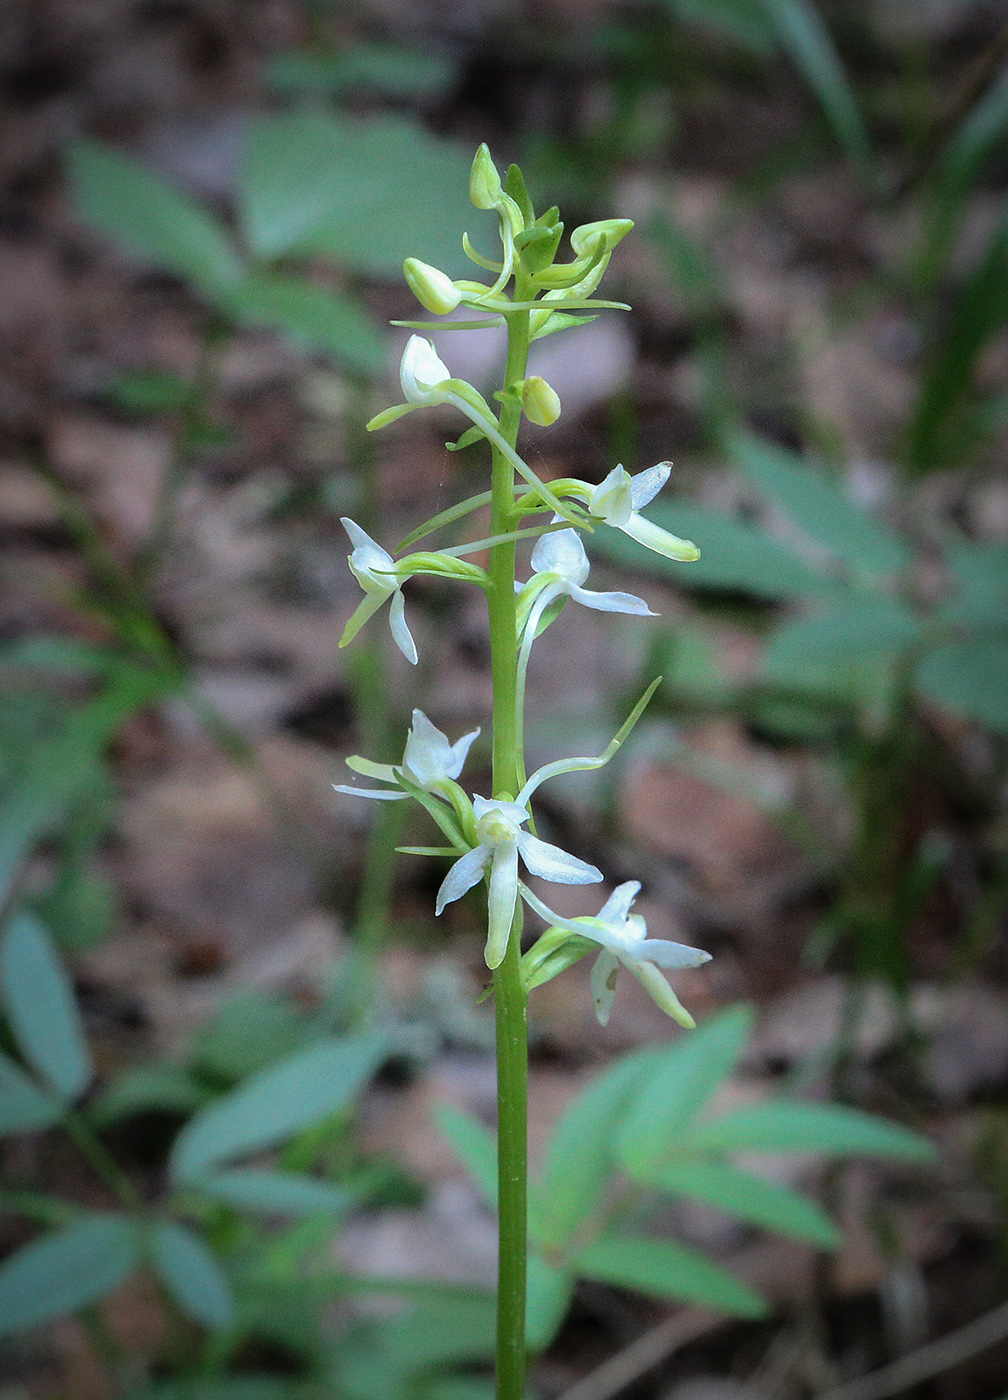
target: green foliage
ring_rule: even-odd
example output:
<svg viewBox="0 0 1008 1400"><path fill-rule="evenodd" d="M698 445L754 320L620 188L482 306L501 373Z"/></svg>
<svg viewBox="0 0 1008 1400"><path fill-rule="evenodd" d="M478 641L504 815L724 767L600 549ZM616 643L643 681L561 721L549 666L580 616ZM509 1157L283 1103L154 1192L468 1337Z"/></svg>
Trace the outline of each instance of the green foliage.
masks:
<svg viewBox="0 0 1008 1400"><path fill-rule="evenodd" d="M38 1086L7 1056L0 1052L0 1135L32 1131L50 1126L63 1116L64 1104L53 1095Z"/></svg>
<svg viewBox="0 0 1008 1400"><path fill-rule="evenodd" d="M185 1314L204 1326L214 1330L226 1329L234 1323L235 1307L230 1287L214 1256L202 1240L189 1229L174 1222L157 1224L153 1232L152 1257L155 1270L161 1282Z"/></svg>
<svg viewBox="0 0 1008 1400"><path fill-rule="evenodd" d="M279 93L298 96L326 94L335 97L362 90L390 97L422 99L440 95L454 82L457 67L449 58L423 50L376 42L356 44L346 51L320 54L294 50L276 55L269 65L270 82Z"/></svg>
<svg viewBox="0 0 1008 1400"><path fill-rule="evenodd" d="M59 1316L87 1307L117 1288L140 1260L132 1226L122 1215L91 1215L26 1245L0 1264L0 1336L22 1331Z"/></svg>
<svg viewBox="0 0 1008 1400"><path fill-rule="evenodd" d="M0 943L0 995L7 1020L20 1052L54 1092L69 1103L79 1098L93 1078L94 1070L72 988L49 934L33 916L22 910L12 917Z"/></svg>
<svg viewBox="0 0 1008 1400"><path fill-rule="evenodd" d="M217 1173L200 1181L200 1189L203 1194L241 1211L258 1216L286 1216L297 1217L344 1213L356 1203L357 1195L345 1187L301 1175L247 1168Z"/></svg>

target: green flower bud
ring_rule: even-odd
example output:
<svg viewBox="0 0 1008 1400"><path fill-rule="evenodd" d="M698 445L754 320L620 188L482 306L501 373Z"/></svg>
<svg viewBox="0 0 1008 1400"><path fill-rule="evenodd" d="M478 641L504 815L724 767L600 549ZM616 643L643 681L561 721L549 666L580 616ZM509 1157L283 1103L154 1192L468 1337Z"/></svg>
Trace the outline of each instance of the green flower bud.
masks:
<svg viewBox="0 0 1008 1400"><path fill-rule="evenodd" d="M535 375L526 379L522 386L522 405L525 415L531 422L540 426L549 426L557 420L561 412L560 400L554 389L540 376Z"/></svg>
<svg viewBox="0 0 1008 1400"><path fill-rule="evenodd" d="M403 264L405 278L411 290L423 307L434 314L445 315L458 307L462 294L449 277L438 269L413 257L408 257Z"/></svg>
<svg viewBox="0 0 1008 1400"><path fill-rule="evenodd" d="M482 143L478 149L472 164L469 183L469 192L471 201L477 208L486 210L500 208L504 195L500 178L486 143Z"/></svg>
<svg viewBox="0 0 1008 1400"><path fill-rule="evenodd" d="M594 243L601 237L605 238L606 252L611 252L627 233L634 227L633 220L614 218L594 222L580 226L572 232L570 241L575 253L580 257L588 253Z"/></svg>

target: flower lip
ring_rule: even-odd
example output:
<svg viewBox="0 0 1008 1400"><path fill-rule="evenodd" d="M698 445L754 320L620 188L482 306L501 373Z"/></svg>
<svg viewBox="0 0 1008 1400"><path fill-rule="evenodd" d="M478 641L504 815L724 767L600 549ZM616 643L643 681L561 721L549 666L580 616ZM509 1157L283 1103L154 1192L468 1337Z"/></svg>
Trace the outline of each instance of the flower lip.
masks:
<svg viewBox="0 0 1008 1400"><path fill-rule="evenodd" d="M404 350L400 365L400 380L404 395L409 403L420 404L431 402L439 386L451 378L450 372L438 355L431 341L422 336L415 334L410 337Z"/></svg>

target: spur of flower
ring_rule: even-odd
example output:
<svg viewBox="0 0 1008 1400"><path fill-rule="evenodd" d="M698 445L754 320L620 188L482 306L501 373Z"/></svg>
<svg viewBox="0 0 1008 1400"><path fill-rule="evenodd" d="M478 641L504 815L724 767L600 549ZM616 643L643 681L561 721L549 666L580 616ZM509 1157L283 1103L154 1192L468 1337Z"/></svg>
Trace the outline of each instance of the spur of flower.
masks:
<svg viewBox="0 0 1008 1400"><path fill-rule="evenodd" d="M378 800L403 800L412 794L402 786L403 779L427 793L454 801L455 789L471 745L481 732L478 727L452 744L421 710L414 709L401 764L397 766L373 762L355 755L346 760L347 766L357 773L393 785L383 789L365 789L350 785L334 785L337 792Z"/></svg>
<svg viewBox="0 0 1008 1400"><path fill-rule="evenodd" d="M637 880L619 884L596 915L564 919L554 913L530 891L522 889L523 898L551 925L523 959L523 973L528 987L540 985L589 950L579 942L583 939L602 946L591 971L591 988L598 1019L603 1026L608 1022L614 999L617 973L621 965L639 980L660 1008L688 1030L696 1025L660 971L696 967L710 961L710 953L665 939L648 939L645 919L630 912L641 885ZM572 944L571 934L579 941Z"/></svg>
<svg viewBox="0 0 1008 1400"><path fill-rule="evenodd" d="M640 515L640 511L653 500L669 478L672 463L664 462L632 476L620 463L596 487L579 480L564 481L562 489L565 493L585 502L590 516L620 530L649 549L667 558L682 562L692 562L700 557L700 550L690 541L679 538Z"/></svg>
<svg viewBox="0 0 1008 1400"><path fill-rule="evenodd" d="M440 915L446 905L458 899L482 880L489 866L489 920L485 959L489 968L495 969L505 956L519 893L519 858L530 873L550 882L565 884L587 884L603 880L603 874L596 867L522 830L531 815L526 805L506 800L489 800L477 795L473 799L477 843L452 865L438 891L435 912Z"/></svg>

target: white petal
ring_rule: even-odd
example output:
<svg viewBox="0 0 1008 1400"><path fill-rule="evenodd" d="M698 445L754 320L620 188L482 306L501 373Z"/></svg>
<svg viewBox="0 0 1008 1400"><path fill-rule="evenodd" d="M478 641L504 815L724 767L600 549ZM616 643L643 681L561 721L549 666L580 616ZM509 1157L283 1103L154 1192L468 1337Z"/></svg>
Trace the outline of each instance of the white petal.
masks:
<svg viewBox="0 0 1008 1400"><path fill-rule="evenodd" d="M518 893L518 851L514 844L509 843L496 847L491 867L488 907L488 936L485 951L485 962L490 969L495 969L505 956L513 922Z"/></svg>
<svg viewBox="0 0 1008 1400"><path fill-rule="evenodd" d="M447 775L454 779L459 777L472 744L481 732L481 728L477 729L459 739L451 748L451 760L448 766Z"/></svg>
<svg viewBox="0 0 1008 1400"><path fill-rule="evenodd" d="M639 960L650 962L667 969L695 968L711 960L712 955L702 950L668 940L648 939L640 947Z"/></svg>
<svg viewBox="0 0 1008 1400"><path fill-rule="evenodd" d="M353 771L365 776L392 783L397 782L393 765L376 763L358 755L351 755L345 760L346 766Z"/></svg>
<svg viewBox="0 0 1008 1400"><path fill-rule="evenodd" d="M634 963L627 962L626 967L642 984L656 1003L670 1016L686 1029L695 1029L695 1021L683 1006L659 970L650 962Z"/></svg>
<svg viewBox="0 0 1008 1400"><path fill-rule="evenodd" d="M543 535L537 541L531 556L531 566L536 573L556 572L565 579L576 584L583 583L589 572L589 562L579 535L574 529L567 529Z"/></svg>
<svg viewBox="0 0 1008 1400"><path fill-rule="evenodd" d="M692 542L675 536L635 513L621 528L629 536L660 555L681 562L692 562L700 557L700 550Z"/></svg>
<svg viewBox="0 0 1008 1400"><path fill-rule="evenodd" d="M648 504L658 494L669 478L672 466L671 462L663 462L631 477L631 495L633 511L638 511Z"/></svg>
<svg viewBox="0 0 1008 1400"><path fill-rule="evenodd" d="M617 958L609 951L603 950L596 959L593 965L590 979L592 994L595 1005L597 1018L602 1026L606 1025L609 1019L615 995L616 976L619 966Z"/></svg>
<svg viewBox="0 0 1008 1400"><path fill-rule="evenodd" d="M341 523L349 537L353 548L364 548L371 546L377 549L381 548L358 524L348 517L341 517Z"/></svg>
<svg viewBox="0 0 1008 1400"><path fill-rule="evenodd" d="M418 655L415 644L405 619L405 609L403 596L400 589L396 589L390 605L390 626L393 637L399 649L410 663L416 665L418 661Z"/></svg>
<svg viewBox="0 0 1008 1400"><path fill-rule="evenodd" d="M408 341L403 354L400 367L400 380L405 398L412 403L423 403L429 401L437 386L451 377L450 372L440 359L432 343L421 335L412 335Z"/></svg>
<svg viewBox="0 0 1008 1400"><path fill-rule="evenodd" d="M608 898L600 910L597 917L600 922L606 923L621 924L625 923L633 903L641 888L640 881L628 881L619 885Z"/></svg>
<svg viewBox="0 0 1008 1400"><path fill-rule="evenodd" d="M601 518L614 527L622 528L632 513L632 478L621 464L616 466L592 492L589 502L589 513Z"/></svg>
<svg viewBox="0 0 1008 1400"><path fill-rule="evenodd" d="M486 847L476 846L455 862L449 870L437 893L435 913L439 916L446 905L458 899L479 882L492 854Z"/></svg>
<svg viewBox="0 0 1008 1400"><path fill-rule="evenodd" d="M617 591L607 592L598 592L571 585L569 590L570 596L582 605L596 610L635 615L655 616L645 601L635 595Z"/></svg>
<svg viewBox="0 0 1008 1400"><path fill-rule="evenodd" d="M517 839L517 845L527 869L533 874L555 883L568 884L585 884L603 880L603 875L596 867L526 832L520 832Z"/></svg>
<svg viewBox="0 0 1008 1400"><path fill-rule="evenodd" d="M403 758L403 767L419 786L426 789L435 781L448 775L447 770L451 760L451 748L445 735L418 709L413 709L411 728L408 735Z"/></svg>
<svg viewBox="0 0 1008 1400"><path fill-rule="evenodd" d="M402 800L408 797L407 793L400 791L386 789L376 790L358 788L352 785L333 785L335 791L349 795L379 800Z"/></svg>
<svg viewBox="0 0 1008 1400"><path fill-rule="evenodd" d="M486 799L478 795L473 795L473 802L474 813L478 821L489 813L498 810L504 817L520 826L529 819L529 813L526 808L515 803Z"/></svg>

